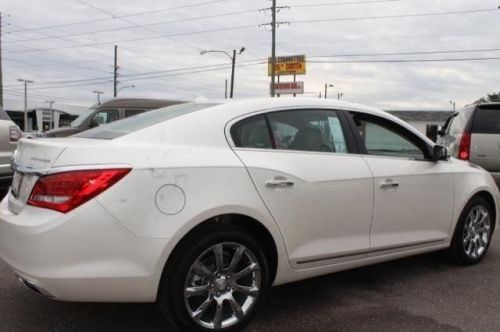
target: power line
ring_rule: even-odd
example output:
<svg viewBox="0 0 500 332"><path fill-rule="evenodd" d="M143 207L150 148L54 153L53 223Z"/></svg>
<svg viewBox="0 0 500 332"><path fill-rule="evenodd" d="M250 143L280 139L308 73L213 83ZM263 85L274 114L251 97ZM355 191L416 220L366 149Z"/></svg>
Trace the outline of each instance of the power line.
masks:
<svg viewBox="0 0 500 332"><path fill-rule="evenodd" d="M184 5L180 6L146 11L133 13L132 14L115 16L108 18L88 20L84 21L69 23L55 25L29 29L15 30L8 33L13 34L28 31L32 31L65 27L86 24L101 22L115 19L120 18L126 18L158 13L163 12L196 7L208 5L225 2L232 1L234 0L215 0L194 4Z"/></svg>
<svg viewBox="0 0 500 332"><path fill-rule="evenodd" d="M287 7L294 8L312 7L333 6L339 6L350 5L365 4L378 3L399 2L403 0L372 0L370 1L363 1L341 2L330 2L324 3L308 4L304 4L290 5Z"/></svg>
<svg viewBox="0 0 500 332"><path fill-rule="evenodd" d="M402 63L423 62L458 62L477 61L481 61L500 60L500 57L481 57L483 58L475 57L469 58L455 58L433 59L398 59L376 60L308 60L308 62L313 63Z"/></svg>
<svg viewBox="0 0 500 332"><path fill-rule="evenodd" d="M308 59L315 58L341 57L354 57L377 56L383 56L406 55L421 55L442 54L465 53L488 52L493 52L500 51L500 48L493 48L491 49L481 49L459 50L455 50L433 51L425 51L403 52L397 52L375 53L359 53L343 54L325 55L309 56Z"/></svg>
<svg viewBox="0 0 500 332"><path fill-rule="evenodd" d="M122 27L105 29L90 31L69 34L57 36L42 38L38 38L22 39L7 41L6 44L11 44L24 42L37 41L57 38L60 37L70 37L86 35L126 30L136 28L144 28L148 27L178 23L188 22L192 21L231 16L242 14L254 13L258 13L258 9L253 9L251 10L238 11L232 12L219 14L200 16L188 18L165 21L158 22L139 25L134 23L133 26L127 27ZM153 32L158 34L160 33L149 29L146 31ZM402 1L400 0L389 0L392 1Z"/></svg>
<svg viewBox="0 0 500 332"><path fill-rule="evenodd" d="M259 25L252 24L250 25L245 25L225 27L219 28L202 30L189 32L185 32L173 34L154 37L148 37L128 39L90 43L81 44L66 46L47 48L43 49L39 49L16 51L9 51L3 53L8 54L26 53L52 50L67 49L95 46L100 45L114 44L138 41L152 40L156 39L174 37L192 35L208 33L214 32L229 31L251 28L252 27L256 27Z"/></svg>
<svg viewBox="0 0 500 332"><path fill-rule="evenodd" d="M498 9L479 9L477 10L467 10L457 11L439 12L429 13L407 14L390 15L378 16L356 17L344 18L335 18L315 19L311 19L290 21L290 23L300 24L303 23L335 22L352 21L366 20L379 19L407 18L416 17L439 16L445 15L466 14L478 13L493 12L493 11L498 12Z"/></svg>

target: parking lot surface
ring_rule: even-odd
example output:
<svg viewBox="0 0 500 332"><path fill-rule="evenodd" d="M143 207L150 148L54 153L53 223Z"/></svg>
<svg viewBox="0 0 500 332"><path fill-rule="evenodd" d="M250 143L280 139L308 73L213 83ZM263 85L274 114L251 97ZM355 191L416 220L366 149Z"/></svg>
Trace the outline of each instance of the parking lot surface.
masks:
<svg viewBox="0 0 500 332"><path fill-rule="evenodd" d="M496 233L489 253L481 264L470 267L451 266L440 253L415 257L339 273L273 288L246 331L454 331L500 331L500 233ZM0 331L175 331L164 321L155 304L120 304L66 303L49 300L36 295L21 286L3 261L0 265Z"/></svg>

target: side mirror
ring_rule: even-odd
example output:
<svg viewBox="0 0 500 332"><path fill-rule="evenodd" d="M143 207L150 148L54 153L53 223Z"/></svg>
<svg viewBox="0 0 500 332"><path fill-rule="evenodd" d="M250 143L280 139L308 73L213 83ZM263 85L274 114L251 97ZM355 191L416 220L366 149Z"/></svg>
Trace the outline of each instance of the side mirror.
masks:
<svg viewBox="0 0 500 332"><path fill-rule="evenodd" d="M448 150L446 147L439 145L434 145L433 150L433 156L435 161L446 160L448 160L449 159Z"/></svg>

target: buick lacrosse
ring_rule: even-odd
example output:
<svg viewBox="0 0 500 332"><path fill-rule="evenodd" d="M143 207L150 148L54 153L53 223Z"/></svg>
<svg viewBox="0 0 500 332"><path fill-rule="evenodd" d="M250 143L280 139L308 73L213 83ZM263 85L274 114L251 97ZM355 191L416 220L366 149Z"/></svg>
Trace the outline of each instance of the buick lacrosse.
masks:
<svg viewBox="0 0 500 332"><path fill-rule="evenodd" d="M50 298L68 301L158 302L166 317L183 330L222 331L238 329L247 323L268 287L325 274L426 252L447 249L454 262L467 265L479 262L487 252L498 216L498 190L490 175L478 166L448 157L446 148L434 144L412 127L385 112L355 104L317 99L277 98L246 101L190 103L150 112L93 129L68 138L54 139L21 140L13 159L15 174L9 193L0 204L0 255L24 284L34 291Z"/></svg>

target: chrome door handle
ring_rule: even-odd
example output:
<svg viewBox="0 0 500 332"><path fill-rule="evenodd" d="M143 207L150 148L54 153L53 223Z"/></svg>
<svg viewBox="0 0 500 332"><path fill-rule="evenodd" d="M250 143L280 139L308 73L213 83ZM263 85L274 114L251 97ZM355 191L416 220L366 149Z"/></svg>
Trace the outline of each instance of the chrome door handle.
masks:
<svg viewBox="0 0 500 332"><path fill-rule="evenodd" d="M294 184L294 182L284 179L272 179L274 180L269 180L265 183L267 187L274 188L292 187Z"/></svg>
<svg viewBox="0 0 500 332"><path fill-rule="evenodd" d="M392 180L387 180L380 183L380 188L385 189L395 188L399 187L399 183L395 182Z"/></svg>

